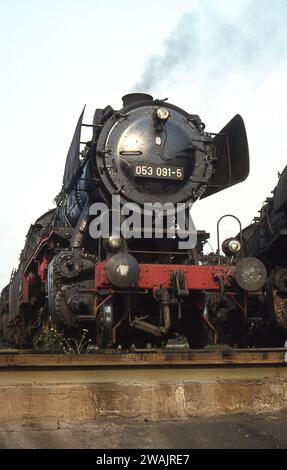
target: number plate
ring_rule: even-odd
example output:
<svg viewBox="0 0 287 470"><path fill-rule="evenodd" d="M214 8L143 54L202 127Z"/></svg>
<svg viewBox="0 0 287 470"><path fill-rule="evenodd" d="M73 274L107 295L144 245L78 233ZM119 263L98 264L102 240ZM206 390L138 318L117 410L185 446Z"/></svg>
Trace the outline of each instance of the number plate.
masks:
<svg viewBox="0 0 287 470"><path fill-rule="evenodd" d="M156 178L163 179L180 180L184 180L184 167L174 167L154 165L136 165L134 168L134 175L139 177Z"/></svg>

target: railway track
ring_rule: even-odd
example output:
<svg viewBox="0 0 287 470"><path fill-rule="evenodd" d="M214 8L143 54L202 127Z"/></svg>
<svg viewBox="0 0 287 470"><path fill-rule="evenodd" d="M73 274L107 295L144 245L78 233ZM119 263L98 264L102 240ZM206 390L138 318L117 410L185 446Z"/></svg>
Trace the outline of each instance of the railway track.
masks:
<svg viewBox="0 0 287 470"><path fill-rule="evenodd" d="M116 368L127 367L131 368L140 367L178 367L183 366L187 367L206 366L265 366L287 365L287 348L264 348L262 349L218 349L188 350L172 349L158 350L154 349L148 350L134 350L130 351L112 350L101 350L96 352L77 355L73 354L69 355L65 354L48 354L36 353L32 350L22 350L0 349L0 369L33 367L31 368L56 368L61 367L68 368L95 367Z"/></svg>

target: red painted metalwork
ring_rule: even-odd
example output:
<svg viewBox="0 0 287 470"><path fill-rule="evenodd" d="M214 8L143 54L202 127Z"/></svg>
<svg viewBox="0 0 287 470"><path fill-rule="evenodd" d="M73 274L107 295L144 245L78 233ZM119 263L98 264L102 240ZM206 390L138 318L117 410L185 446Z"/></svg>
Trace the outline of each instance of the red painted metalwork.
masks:
<svg viewBox="0 0 287 470"><path fill-rule="evenodd" d="M34 253L25 267L24 274L27 275L31 269L33 271L32 267L35 262L38 263L42 263L43 257L44 256L46 256L46 252L49 245L50 241L52 241L54 236L59 236L56 232L52 230L49 235L50 236L41 239ZM50 259L49 257L49 263L52 259L53 257L52 255Z"/></svg>
<svg viewBox="0 0 287 470"><path fill-rule="evenodd" d="M140 273L137 287L141 289L157 289L161 287L166 288L172 287L172 274L178 271L182 271L185 276L187 287L190 290L220 290L220 283L218 279L220 277L223 279L224 287L228 289L234 286L234 282L235 266L216 265L216 266L182 265L145 264L140 264ZM98 289L107 288L111 287L106 275L105 270L106 260L97 264L95 270L95 287Z"/></svg>
<svg viewBox="0 0 287 470"><path fill-rule="evenodd" d="M28 273L31 268L31 265L36 262L39 262L39 255L40 255L43 248L47 246L50 240L52 233L53 232L51 232L49 237L44 237L46 238L41 239L33 255L27 264L26 268L25 269L25 273Z"/></svg>
<svg viewBox="0 0 287 470"><path fill-rule="evenodd" d="M49 264L53 256L45 254L43 257L41 262L38 262L38 274L42 281L46 281L47 277L48 269Z"/></svg>
<svg viewBox="0 0 287 470"><path fill-rule="evenodd" d="M37 280L36 274L33 272L29 272L26 279L28 285L32 285L36 284Z"/></svg>
<svg viewBox="0 0 287 470"><path fill-rule="evenodd" d="M230 292L228 292L228 296L230 297L243 313L245 322L247 319L247 302L246 293L244 293L243 302L244 300L244 305L243 305L236 299L236 295L238 295L238 293Z"/></svg>

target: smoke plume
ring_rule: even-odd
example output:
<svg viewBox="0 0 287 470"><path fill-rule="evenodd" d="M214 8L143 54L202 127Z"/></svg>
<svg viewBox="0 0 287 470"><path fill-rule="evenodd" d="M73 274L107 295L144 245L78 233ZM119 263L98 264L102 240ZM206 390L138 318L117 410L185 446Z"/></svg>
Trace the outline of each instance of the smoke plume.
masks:
<svg viewBox="0 0 287 470"><path fill-rule="evenodd" d="M253 72L254 70L266 73L287 62L286 46L287 42L287 2L283 0L272 2L268 0L255 0L243 2L243 6L237 14L230 17L217 7L217 2L207 0L194 3L193 10L182 17L170 35L163 43L163 50L162 54L150 56L147 60L141 77L134 87L134 91L151 91L158 88L163 81L178 80L191 80L195 77L204 81L209 77L225 79L229 73L236 70ZM204 72L204 76L196 77L198 69Z"/></svg>

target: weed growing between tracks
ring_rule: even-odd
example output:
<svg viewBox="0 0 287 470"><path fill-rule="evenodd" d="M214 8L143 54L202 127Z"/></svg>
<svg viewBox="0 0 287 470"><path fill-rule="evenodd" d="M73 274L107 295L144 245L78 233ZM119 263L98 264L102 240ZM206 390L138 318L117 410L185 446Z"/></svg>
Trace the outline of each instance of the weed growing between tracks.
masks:
<svg viewBox="0 0 287 470"><path fill-rule="evenodd" d="M62 348L65 353L68 354L75 354L79 355L84 352L87 352L87 348L91 342L91 339L88 339L87 336L88 330L84 329L83 329L81 333L81 335L79 339L73 338L75 337L69 338L63 338L62 344Z"/></svg>
<svg viewBox="0 0 287 470"><path fill-rule="evenodd" d="M92 340L87 338L88 330L83 329L80 336L76 337L66 338L62 332L58 330L55 325L47 325L40 334L35 337L33 341L33 347L39 350L50 353L59 353L63 352L68 355L79 355L86 352Z"/></svg>

